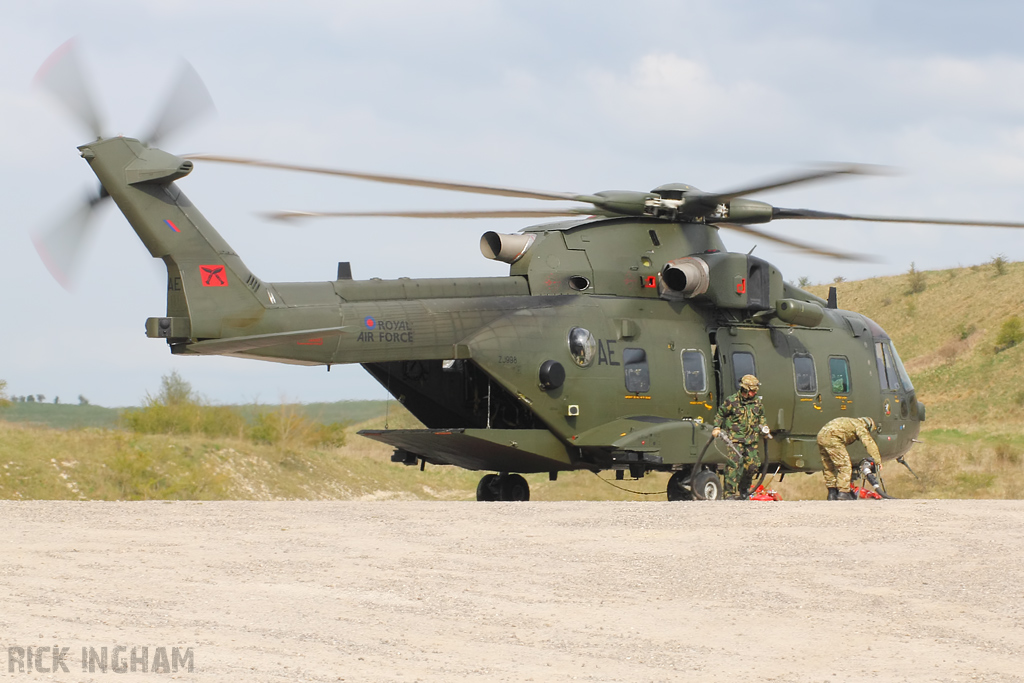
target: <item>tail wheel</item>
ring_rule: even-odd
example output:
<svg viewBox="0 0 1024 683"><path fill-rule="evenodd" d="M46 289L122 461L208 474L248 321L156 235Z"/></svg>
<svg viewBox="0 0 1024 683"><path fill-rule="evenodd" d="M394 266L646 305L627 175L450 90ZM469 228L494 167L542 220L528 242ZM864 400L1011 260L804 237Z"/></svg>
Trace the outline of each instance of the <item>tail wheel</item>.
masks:
<svg viewBox="0 0 1024 683"><path fill-rule="evenodd" d="M705 470L698 473L693 479L692 488L693 497L698 500L720 500L722 497L722 487L720 479L715 472Z"/></svg>

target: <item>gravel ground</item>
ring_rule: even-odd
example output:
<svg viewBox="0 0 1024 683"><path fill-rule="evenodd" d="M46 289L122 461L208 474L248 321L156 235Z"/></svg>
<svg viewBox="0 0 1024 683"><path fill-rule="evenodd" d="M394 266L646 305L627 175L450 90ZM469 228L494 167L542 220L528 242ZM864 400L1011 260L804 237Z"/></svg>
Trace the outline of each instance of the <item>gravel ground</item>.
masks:
<svg viewBox="0 0 1024 683"><path fill-rule="evenodd" d="M145 502L130 503L4 502L0 502L3 551L0 556L0 674L12 679L152 681L170 678L197 681L679 681L834 681L846 679L889 681L1024 681L1024 501L934 501L734 503ZM68 672L20 674L20 649L65 646ZM82 672L82 649L116 648L129 672ZM191 649L194 668L164 675L151 669L160 647L170 656ZM149 672L128 660L146 646ZM36 661L52 668L51 649Z"/></svg>

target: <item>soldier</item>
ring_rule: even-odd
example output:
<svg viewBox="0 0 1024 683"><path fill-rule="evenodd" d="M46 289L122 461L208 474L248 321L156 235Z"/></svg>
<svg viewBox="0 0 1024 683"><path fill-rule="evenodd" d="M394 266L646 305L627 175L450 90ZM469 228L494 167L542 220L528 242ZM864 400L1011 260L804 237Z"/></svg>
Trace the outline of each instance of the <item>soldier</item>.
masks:
<svg viewBox="0 0 1024 683"><path fill-rule="evenodd" d="M871 417L851 418L840 417L828 422L818 433L817 442L822 461L824 481L828 491L827 500L854 500L851 490L852 463L846 446L859 439L879 469L881 465L881 459L877 446L871 436L871 432L879 429Z"/></svg>
<svg viewBox="0 0 1024 683"><path fill-rule="evenodd" d="M740 481L744 474L749 473L752 477L762 464L758 452L758 439L761 434L771 438L770 432L766 423L762 401L757 395L760 383L755 376L749 374L743 376L740 381L740 390L722 402L715 419L711 436L716 437L724 430L743 457L739 459L731 449L726 450L728 462L726 466L724 482L724 498L731 500L740 500L739 487Z"/></svg>

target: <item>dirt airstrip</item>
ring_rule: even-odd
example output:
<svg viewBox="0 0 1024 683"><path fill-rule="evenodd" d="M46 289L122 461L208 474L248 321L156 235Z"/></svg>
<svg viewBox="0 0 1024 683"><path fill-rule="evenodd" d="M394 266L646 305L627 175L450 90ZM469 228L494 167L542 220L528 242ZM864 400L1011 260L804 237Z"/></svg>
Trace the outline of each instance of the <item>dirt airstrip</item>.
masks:
<svg viewBox="0 0 1024 683"><path fill-rule="evenodd" d="M1024 670L1024 501L859 501L846 503L583 503L297 502L141 503L0 502L0 675L13 680L188 681L839 681L1023 681ZM55 645L69 671L21 673L21 666L52 668ZM163 674L175 647L177 671ZM83 673L83 648L95 669ZM100 668L102 648L107 648L107 671Z"/></svg>

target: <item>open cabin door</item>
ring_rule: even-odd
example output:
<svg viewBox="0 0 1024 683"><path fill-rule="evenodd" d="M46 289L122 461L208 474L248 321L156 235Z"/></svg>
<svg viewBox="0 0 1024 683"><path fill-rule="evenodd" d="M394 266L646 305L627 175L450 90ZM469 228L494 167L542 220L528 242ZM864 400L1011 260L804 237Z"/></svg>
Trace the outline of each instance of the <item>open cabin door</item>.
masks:
<svg viewBox="0 0 1024 683"><path fill-rule="evenodd" d="M723 327L718 329L716 336L715 368L719 386L719 403L735 393L738 389L740 379L746 374L754 374L762 383L761 393L767 422L772 431L791 431L794 406L794 395L791 376L792 360L780 354L773 343L771 329L762 327Z"/></svg>

